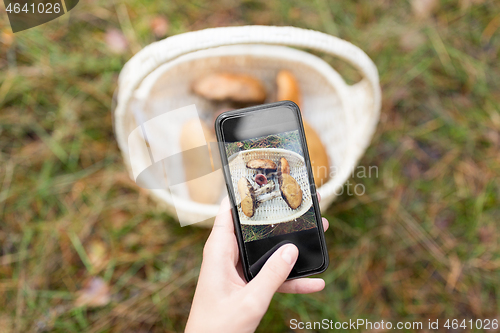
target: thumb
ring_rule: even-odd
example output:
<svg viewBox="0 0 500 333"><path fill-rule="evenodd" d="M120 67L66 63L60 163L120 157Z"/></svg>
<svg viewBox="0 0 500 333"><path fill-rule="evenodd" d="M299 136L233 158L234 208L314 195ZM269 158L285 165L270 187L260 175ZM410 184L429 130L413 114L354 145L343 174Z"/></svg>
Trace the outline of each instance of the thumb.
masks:
<svg viewBox="0 0 500 333"><path fill-rule="evenodd" d="M250 293L259 298L263 305L268 306L274 294L278 289L286 280L292 269L298 257L298 248L292 244L287 244L280 247L267 261L255 278L250 281L247 286Z"/></svg>

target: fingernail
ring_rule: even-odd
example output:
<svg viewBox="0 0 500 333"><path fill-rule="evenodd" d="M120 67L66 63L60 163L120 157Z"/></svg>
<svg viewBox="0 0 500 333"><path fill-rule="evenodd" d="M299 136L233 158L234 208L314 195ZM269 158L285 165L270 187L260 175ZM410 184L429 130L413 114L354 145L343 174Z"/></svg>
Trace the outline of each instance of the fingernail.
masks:
<svg viewBox="0 0 500 333"><path fill-rule="evenodd" d="M295 246L291 245L286 245L281 254L283 260L290 265L292 265L295 261L297 257L297 249Z"/></svg>

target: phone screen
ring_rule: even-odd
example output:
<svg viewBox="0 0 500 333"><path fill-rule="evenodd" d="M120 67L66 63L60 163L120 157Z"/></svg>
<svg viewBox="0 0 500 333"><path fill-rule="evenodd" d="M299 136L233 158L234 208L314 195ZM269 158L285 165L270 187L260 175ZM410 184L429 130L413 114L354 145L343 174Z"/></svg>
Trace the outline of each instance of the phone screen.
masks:
<svg viewBox="0 0 500 333"><path fill-rule="evenodd" d="M314 184L310 170L310 165L298 108L283 103L273 107L253 108L247 112L230 113L220 121L220 146L222 150L226 179L234 207L233 211L237 216L240 240L243 244L243 253L250 279L256 275L270 255L281 245L290 242L299 247L299 257L290 277L301 276L324 267L326 257L321 222Z"/></svg>

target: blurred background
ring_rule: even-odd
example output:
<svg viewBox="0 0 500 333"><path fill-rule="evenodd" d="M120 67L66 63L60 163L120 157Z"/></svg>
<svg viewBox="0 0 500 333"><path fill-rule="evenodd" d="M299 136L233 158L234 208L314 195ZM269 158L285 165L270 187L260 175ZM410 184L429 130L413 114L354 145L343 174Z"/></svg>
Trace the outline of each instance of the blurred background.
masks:
<svg viewBox="0 0 500 333"><path fill-rule="evenodd" d="M381 118L375 135L360 165L378 167L378 177L349 179L351 183L363 183L367 191L361 196L344 194L324 213L331 225L326 235L331 261L329 270L321 276L328 282L323 292L310 295L276 295L258 330L262 332L288 332L290 318L305 321L364 319L375 321L423 321L438 319L499 318L500 296L500 152L500 2L492 0L316 1L114 1L82 1L66 16L23 32L12 34L3 4L0 19L0 332L181 332L188 315L202 257L202 248L210 230L196 227L182 227L129 178L113 134L111 106L118 75L125 62L145 45L175 34L211 27L253 24L288 25L317 30L348 40L365 51L378 66L383 96ZM336 59L324 58L348 80L358 80L356 71Z"/></svg>

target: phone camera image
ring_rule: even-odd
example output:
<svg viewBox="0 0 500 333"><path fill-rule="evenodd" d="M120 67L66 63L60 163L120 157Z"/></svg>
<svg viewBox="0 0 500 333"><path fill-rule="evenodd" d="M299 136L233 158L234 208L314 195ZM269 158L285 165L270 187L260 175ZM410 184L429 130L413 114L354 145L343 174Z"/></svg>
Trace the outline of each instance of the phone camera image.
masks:
<svg viewBox="0 0 500 333"><path fill-rule="evenodd" d="M226 143L226 153L229 157L228 162L240 220L244 241L248 242L279 235L310 229L317 227L313 209L308 175L300 143L299 131L293 131L256 138L238 142Z"/></svg>
<svg viewBox="0 0 500 333"><path fill-rule="evenodd" d="M246 272L250 279L256 275L267 260L278 247L291 242L299 248L299 256L290 277L303 276L321 271L325 266L326 254L319 210L299 111L295 104L291 106L280 103L230 112L231 116L219 122L218 131L219 145L224 161L225 177L233 204L233 212ZM264 124L261 119L267 120Z"/></svg>

